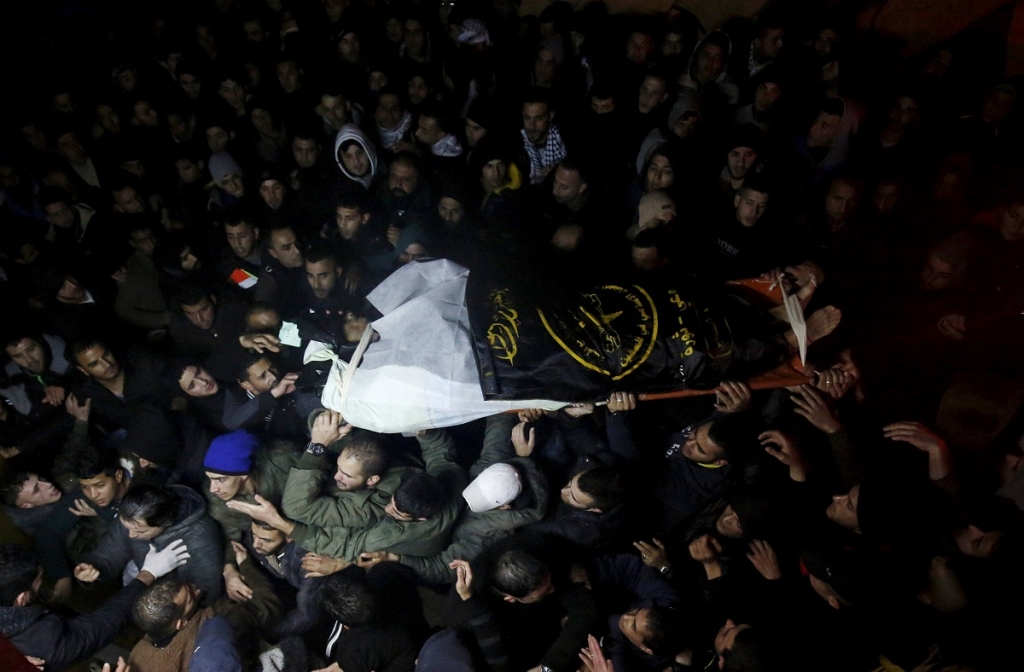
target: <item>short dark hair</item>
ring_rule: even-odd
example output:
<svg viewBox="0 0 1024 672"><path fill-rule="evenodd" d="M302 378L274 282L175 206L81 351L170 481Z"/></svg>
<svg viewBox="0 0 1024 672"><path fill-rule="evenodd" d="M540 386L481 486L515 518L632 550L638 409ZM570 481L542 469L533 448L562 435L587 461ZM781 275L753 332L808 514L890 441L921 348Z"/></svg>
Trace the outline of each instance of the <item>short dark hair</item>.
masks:
<svg viewBox="0 0 1024 672"><path fill-rule="evenodd" d="M370 205L367 197L355 191L338 193L334 201L335 208L353 209L358 211L362 214L370 213Z"/></svg>
<svg viewBox="0 0 1024 672"><path fill-rule="evenodd" d="M767 672L777 669L768 640L759 629L752 627L738 632L731 648L722 652L723 672Z"/></svg>
<svg viewBox="0 0 1024 672"><path fill-rule="evenodd" d="M28 324L11 324L11 327L3 332L2 339L2 345L4 348L16 345L22 340L29 339L35 341L48 350L49 346L40 332Z"/></svg>
<svg viewBox="0 0 1024 672"><path fill-rule="evenodd" d="M431 101L427 101L420 107L419 118L426 117L435 120L440 128L444 131L450 133L452 132L452 124L450 116L446 112L439 103Z"/></svg>
<svg viewBox="0 0 1024 672"><path fill-rule="evenodd" d="M416 170L418 174L422 174L420 160L415 153L408 151L401 151L396 154L389 166L389 172L391 166L398 165L404 165L412 168Z"/></svg>
<svg viewBox="0 0 1024 672"><path fill-rule="evenodd" d="M76 363L79 356L87 350L94 347L101 347L111 351L111 347L103 340L97 336L86 336L75 341L71 344L70 351L71 357Z"/></svg>
<svg viewBox="0 0 1024 672"><path fill-rule="evenodd" d="M642 230L638 232L632 242L632 247L643 248L652 248L656 249L660 258L666 258L670 256L670 246L669 235L664 227L656 227Z"/></svg>
<svg viewBox="0 0 1024 672"><path fill-rule="evenodd" d="M333 261L337 265L341 265L336 255L331 249L324 240L315 240L309 247L304 256L305 263L318 263L322 261L329 260Z"/></svg>
<svg viewBox="0 0 1024 672"><path fill-rule="evenodd" d="M366 573L360 570L346 570L329 576L323 583L320 589L321 603L329 615L341 623L350 627L358 627L381 623L384 619L384 614L378 598L366 578Z"/></svg>
<svg viewBox="0 0 1024 672"><path fill-rule="evenodd" d="M551 109L551 96L543 89L539 87L533 87L528 89L522 100L522 105L524 106L530 104L541 103L547 105L549 113Z"/></svg>
<svg viewBox="0 0 1024 672"><path fill-rule="evenodd" d="M767 180L757 175L751 175L745 178L743 183L737 193L750 192L756 192L770 195L772 190Z"/></svg>
<svg viewBox="0 0 1024 672"><path fill-rule="evenodd" d="M179 496L171 487L165 486L142 485L137 487L133 487L123 498L119 510L119 516L122 520L131 522L135 521L142 522L151 527L169 527L175 520L179 504Z"/></svg>
<svg viewBox="0 0 1024 672"><path fill-rule="evenodd" d="M751 417L743 413L737 413L724 416L712 421L708 431L708 438L723 450L722 458L731 463L736 463L744 457L752 443L756 443L759 430L751 421Z"/></svg>
<svg viewBox="0 0 1024 672"><path fill-rule="evenodd" d="M225 213L223 221L223 226L233 226L248 225L254 229L258 228L253 213L246 208L242 207L235 207L230 209Z"/></svg>
<svg viewBox="0 0 1024 672"><path fill-rule="evenodd" d="M17 505L17 500L24 485L34 474L26 471L20 471L6 475L0 483L0 496L2 496L4 504L12 507Z"/></svg>
<svg viewBox="0 0 1024 672"><path fill-rule="evenodd" d="M14 543L0 544L0 606L13 606L16 599L21 593L31 590L39 572L40 560L36 553L28 547Z"/></svg>
<svg viewBox="0 0 1024 672"><path fill-rule="evenodd" d="M395 505L400 512L407 514L416 519L428 519L438 513L444 505L446 498L444 490L436 478L425 472L419 472L406 480L395 490L394 497Z"/></svg>
<svg viewBox="0 0 1024 672"><path fill-rule="evenodd" d="M647 622L647 632L643 640L645 645L656 655L670 654L676 652L680 649L679 642L679 637L685 628L685 620L681 610L666 606L656 605L649 608Z"/></svg>
<svg viewBox="0 0 1024 672"><path fill-rule="evenodd" d="M580 473L577 483L580 490L592 498L594 507L606 511L617 507L624 501L626 494L626 487L622 473L615 467L601 466Z"/></svg>
<svg viewBox="0 0 1024 672"><path fill-rule="evenodd" d="M94 478L102 474L113 478L118 471L124 471L118 456L114 451L87 448L78 455L74 463L74 472L77 479L89 479Z"/></svg>
<svg viewBox="0 0 1024 672"><path fill-rule="evenodd" d="M182 306L191 306L196 305L204 299L211 299L213 292L209 288L200 282L196 281L189 281L181 285L175 293L175 302Z"/></svg>
<svg viewBox="0 0 1024 672"><path fill-rule="evenodd" d="M267 352L262 353L254 351L246 351L238 358L235 373L235 380L240 383L245 382L249 382L249 374L248 369L258 362L264 359L269 359L273 364L274 360Z"/></svg>
<svg viewBox="0 0 1024 672"><path fill-rule="evenodd" d="M363 474L367 476L381 475L387 470L390 460L388 452L383 442L383 435L358 428L350 433L347 445L342 450L359 462Z"/></svg>
<svg viewBox="0 0 1024 672"><path fill-rule="evenodd" d="M492 586L499 592L518 598L522 598L537 590L550 575L550 571L543 561L533 554L521 549L509 549L500 554L495 561L493 569Z"/></svg>
<svg viewBox="0 0 1024 672"><path fill-rule="evenodd" d="M590 184L591 180L590 170L582 163L576 160L577 157L573 156L568 156L559 162L558 167L568 171L575 171L579 176L583 183Z"/></svg>
<svg viewBox="0 0 1024 672"><path fill-rule="evenodd" d="M172 631L176 623L184 614L184 607L174 601L184 584L180 581L169 576L157 581L138 597L132 609L132 617L138 628L151 638L158 638Z"/></svg>
<svg viewBox="0 0 1024 672"><path fill-rule="evenodd" d="M41 207L45 208L47 206L56 203L63 203L73 207L73 202L69 195L62 189L54 187L45 187L40 190L38 199Z"/></svg>

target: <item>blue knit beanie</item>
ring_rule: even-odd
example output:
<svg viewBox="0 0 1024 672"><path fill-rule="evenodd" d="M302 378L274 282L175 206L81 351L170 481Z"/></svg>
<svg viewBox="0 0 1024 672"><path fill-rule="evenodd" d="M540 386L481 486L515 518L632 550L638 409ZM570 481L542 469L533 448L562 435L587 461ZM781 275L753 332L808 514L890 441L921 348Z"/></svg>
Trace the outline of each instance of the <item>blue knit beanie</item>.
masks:
<svg viewBox="0 0 1024 672"><path fill-rule="evenodd" d="M246 430L240 429L218 437L211 442L204 459L204 469L221 475L245 475L249 473L252 466L253 456L258 444L256 437Z"/></svg>

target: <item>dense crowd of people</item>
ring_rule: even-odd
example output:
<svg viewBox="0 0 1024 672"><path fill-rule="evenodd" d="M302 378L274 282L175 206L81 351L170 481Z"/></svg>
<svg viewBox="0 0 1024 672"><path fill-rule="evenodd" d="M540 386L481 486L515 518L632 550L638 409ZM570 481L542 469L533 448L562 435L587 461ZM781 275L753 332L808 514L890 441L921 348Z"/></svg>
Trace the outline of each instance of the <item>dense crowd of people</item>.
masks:
<svg viewBox="0 0 1024 672"><path fill-rule="evenodd" d="M1022 134L1018 84L955 38L907 61L839 14L813 16L770 2L757 17L710 31L679 5L657 15L610 14L603 2L552 2L537 16L518 16L516 0L196 0L184 2L77 4L40 29L31 88L7 97L0 146L0 298L3 311L0 440L6 542L0 545L0 635L38 669L59 672L98 655L119 672L242 670L600 672L811 670L1006 670L1017 657L1024 492L1021 445L1024 190L1017 180ZM365 297L397 268L442 258L547 299L598 285L736 288L732 281L763 277L796 294L807 316L806 384L773 390L725 379L707 396L643 401L625 381L606 397L553 412L530 409L409 435L370 433L321 405L323 363L302 361L309 341L327 343L346 359L379 313Z"/></svg>

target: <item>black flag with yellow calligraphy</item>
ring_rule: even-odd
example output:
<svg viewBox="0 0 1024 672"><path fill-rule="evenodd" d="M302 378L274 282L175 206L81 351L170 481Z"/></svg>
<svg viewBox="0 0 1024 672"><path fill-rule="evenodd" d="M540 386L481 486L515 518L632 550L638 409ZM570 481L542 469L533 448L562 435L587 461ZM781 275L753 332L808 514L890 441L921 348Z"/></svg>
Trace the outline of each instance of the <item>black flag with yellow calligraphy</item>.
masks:
<svg viewBox="0 0 1024 672"><path fill-rule="evenodd" d="M736 296L721 292L699 291L691 287L656 287L633 284L606 284L559 297L522 297L507 286L494 287L471 276L466 296L484 397L488 399L549 399L578 402L602 399L617 390L651 392L693 388L710 389L726 378L744 378L771 369L782 361L787 350L779 333L763 313Z"/></svg>

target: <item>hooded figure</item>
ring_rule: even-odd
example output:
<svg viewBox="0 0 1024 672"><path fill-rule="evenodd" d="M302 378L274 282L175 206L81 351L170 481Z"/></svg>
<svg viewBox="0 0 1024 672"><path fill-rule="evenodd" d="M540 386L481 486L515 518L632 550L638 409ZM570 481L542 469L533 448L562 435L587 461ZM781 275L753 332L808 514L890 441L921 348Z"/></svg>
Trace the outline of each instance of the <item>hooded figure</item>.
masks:
<svg viewBox="0 0 1024 672"><path fill-rule="evenodd" d="M656 148L667 141L675 139L686 141L693 137L693 128L701 121L700 101L696 91L692 89L685 89L680 92L667 117L665 128L656 128L651 131L642 142L636 160L636 170L640 174ZM674 130L677 124L680 124L679 130ZM692 123L689 119L696 119Z"/></svg>
<svg viewBox="0 0 1024 672"><path fill-rule="evenodd" d="M860 110L842 98L833 98L824 101L815 120L808 132L800 135L794 141L798 153L810 167L810 185L815 186L824 184L828 178L838 172L846 165L850 152L852 138L856 136L862 114ZM831 130L827 122L829 117L840 116L839 126Z"/></svg>
<svg viewBox="0 0 1024 672"><path fill-rule="evenodd" d="M689 60L686 72L680 78L679 83L682 89L693 89L700 93L703 98L717 98L720 105L733 106L739 101L739 88L728 74L728 63L732 50L731 38L723 31L719 30L710 33L698 42Z"/></svg>
<svg viewBox="0 0 1024 672"><path fill-rule="evenodd" d="M365 188L369 188L377 172L378 163L376 149L362 130L352 124L345 124L339 131L335 139L334 148L334 154L336 162L343 174L350 180L357 182ZM368 171L358 176L351 173L341 158L341 154L350 147L352 142L359 145L365 154L369 164Z"/></svg>

